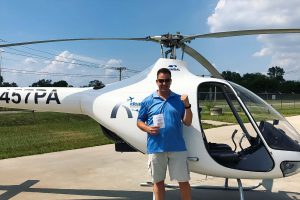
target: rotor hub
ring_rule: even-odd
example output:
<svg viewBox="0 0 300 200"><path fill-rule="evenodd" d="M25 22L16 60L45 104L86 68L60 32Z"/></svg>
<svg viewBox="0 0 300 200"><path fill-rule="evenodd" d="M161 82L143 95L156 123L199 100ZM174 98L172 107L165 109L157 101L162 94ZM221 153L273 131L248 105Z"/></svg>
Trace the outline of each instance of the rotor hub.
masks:
<svg viewBox="0 0 300 200"><path fill-rule="evenodd" d="M161 40L160 42L164 47L171 48L179 48L181 47L181 43L179 42L184 38L180 33L172 34L168 34L170 33L166 34L165 34L161 36Z"/></svg>

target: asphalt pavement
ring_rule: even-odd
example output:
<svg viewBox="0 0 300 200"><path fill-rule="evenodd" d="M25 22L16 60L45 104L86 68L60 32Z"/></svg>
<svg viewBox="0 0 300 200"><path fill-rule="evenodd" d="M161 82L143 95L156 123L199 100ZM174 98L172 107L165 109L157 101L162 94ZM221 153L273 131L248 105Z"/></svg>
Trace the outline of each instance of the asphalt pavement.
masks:
<svg viewBox="0 0 300 200"><path fill-rule="evenodd" d="M147 162L147 156L140 153L121 153L115 152L113 144L95 147L23 157L1 160L0 163L0 200L8 199L19 200L76 200L117 199L126 199L141 200L152 199L152 187L141 187L140 184L149 180L146 164ZM253 191L244 191L245 200L269 199L276 200L291 200L300 199L300 174L285 178L274 180L272 190L267 190L262 186ZM209 189L192 189L192 198L195 200L212 200L223 199L240 200L238 191L211 190ZM224 179L191 173L191 185L197 185L224 186ZM179 189L167 189L166 198L172 200L179 199ZM289 118L289 120L300 133L300 116ZM244 187L256 185L262 180L242 180ZM235 180L230 180L229 185L233 186L237 185ZM170 185L175 183L167 181Z"/></svg>

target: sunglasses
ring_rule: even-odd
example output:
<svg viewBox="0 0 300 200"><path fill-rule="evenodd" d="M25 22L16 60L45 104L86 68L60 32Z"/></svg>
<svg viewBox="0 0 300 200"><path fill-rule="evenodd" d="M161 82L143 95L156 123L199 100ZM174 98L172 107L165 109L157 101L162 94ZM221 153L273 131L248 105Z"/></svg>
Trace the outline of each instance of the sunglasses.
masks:
<svg viewBox="0 0 300 200"><path fill-rule="evenodd" d="M167 83L170 83L171 79L158 79L156 80L160 83L165 83L163 82Z"/></svg>

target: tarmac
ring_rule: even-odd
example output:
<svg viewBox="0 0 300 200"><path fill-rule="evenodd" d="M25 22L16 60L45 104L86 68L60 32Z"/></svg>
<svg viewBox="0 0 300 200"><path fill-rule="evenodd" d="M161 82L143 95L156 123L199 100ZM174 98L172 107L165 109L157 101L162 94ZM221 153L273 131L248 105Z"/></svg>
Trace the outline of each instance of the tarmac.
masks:
<svg viewBox="0 0 300 200"><path fill-rule="evenodd" d="M95 147L23 157L1 160L0 163L0 200L8 199L17 200L73 200L124 199L143 200L152 199L152 187L141 187L139 184L150 180L146 166L147 160L147 156L137 152L127 153L119 153L114 151L114 145L104 145ZM271 199L274 200L300 200L300 174L289 177L274 180L272 190L267 190L262 186L252 191L244 191L245 200ZM223 199L240 200L239 191L201 189L192 189L192 200L212 200ZM224 179L192 173L191 185L197 185L224 186ZM178 189L167 189L166 198L172 200L180 199L180 194ZM291 123L300 133L300 116L287 118ZM257 184L262 180L242 180L243 187L252 186ZM235 180L230 180L228 185L233 186L237 185ZM168 181L166 182L170 184L176 184Z"/></svg>

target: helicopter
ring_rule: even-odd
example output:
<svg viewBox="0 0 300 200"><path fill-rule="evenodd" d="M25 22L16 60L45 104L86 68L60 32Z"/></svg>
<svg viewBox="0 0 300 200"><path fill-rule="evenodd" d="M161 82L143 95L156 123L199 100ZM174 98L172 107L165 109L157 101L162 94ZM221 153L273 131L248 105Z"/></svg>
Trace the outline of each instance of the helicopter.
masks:
<svg viewBox="0 0 300 200"><path fill-rule="evenodd" d="M121 40L153 42L160 45L161 57L151 66L139 73L127 79L107 85L103 88L36 88L30 87L0 88L0 107L80 114L87 115L98 122L105 135L115 141L115 150L121 152L139 151L146 154L146 135L136 125L138 113L142 100L156 89L156 73L161 68L168 68L172 73L172 83L171 90L179 94L188 94L193 114L192 126L183 126L183 136L187 146L189 165L191 172L207 175L226 178L225 187L228 188L228 178L237 179L240 199L244 200L243 189L241 179L271 179L287 177L300 172L300 135L284 117L270 105L255 94L243 87L232 82L226 81L218 71L204 56L187 44L196 39L207 38L219 38L248 35L269 34L291 34L300 33L300 29L257 29L255 30L243 30L190 35L174 34L167 34L137 38L79 38L44 40L25 42L0 44L0 48L52 42L62 42L88 40ZM211 129L205 129L206 120L208 111L217 111L234 121L224 126ZM194 74L190 71L187 62L183 61L184 54L188 54L198 62L211 73L211 77L201 77ZM178 48L182 50L181 58L177 58Z"/></svg>

